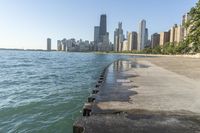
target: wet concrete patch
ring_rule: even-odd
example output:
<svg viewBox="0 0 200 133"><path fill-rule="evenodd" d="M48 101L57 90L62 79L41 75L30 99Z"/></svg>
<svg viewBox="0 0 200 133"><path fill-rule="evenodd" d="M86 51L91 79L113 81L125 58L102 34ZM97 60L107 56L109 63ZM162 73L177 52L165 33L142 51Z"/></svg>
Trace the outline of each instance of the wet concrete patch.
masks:
<svg viewBox="0 0 200 133"><path fill-rule="evenodd" d="M150 67L150 66L142 64L136 63L138 62L133 62L131 65L132 68L146 68Z"/></svg>

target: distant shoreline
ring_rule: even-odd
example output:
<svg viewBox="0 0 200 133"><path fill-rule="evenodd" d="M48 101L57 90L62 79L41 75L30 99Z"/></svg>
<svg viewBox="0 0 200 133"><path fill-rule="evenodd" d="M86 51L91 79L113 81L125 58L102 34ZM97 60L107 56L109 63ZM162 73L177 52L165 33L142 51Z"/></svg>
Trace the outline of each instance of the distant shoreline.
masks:
<svg viewBox="0 0 200 133"><path fill-rule="evenodd" d="M115 54L120 55L135 56L140 56L151 57L149 56L153 57L151 56L156 57L181 57L196 58L200 58L200 53L194 54L189 54L185 55L187 54L179 55L172 55L156 54L144 54L140 53L142 54L130 53L123 53L107 52L101 52L93 51L89 51L87 52L81 52L84 53L89 53L104 54ZM61 51L53 50L49 51L41 49L20 49L4 48L0 48L0 52L1 50L16 51L32 51L47 52L63 52ZM71 53L76 53L74 52L68 52Z"/></svg>

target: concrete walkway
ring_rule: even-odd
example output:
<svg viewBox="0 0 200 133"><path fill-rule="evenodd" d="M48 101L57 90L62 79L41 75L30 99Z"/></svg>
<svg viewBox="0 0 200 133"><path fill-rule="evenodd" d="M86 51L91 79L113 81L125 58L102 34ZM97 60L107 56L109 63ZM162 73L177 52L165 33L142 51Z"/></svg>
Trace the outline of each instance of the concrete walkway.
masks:
<svg viewBox="0 0 200 133"><path fill-rule="evenodd" d="M131 59L128 61L120 60L112 64L108 69L106 73L106 79L100 88L99 93L95 95L95 102L91 103L91 116L82 118L75 123L75 127L83 127L85 133L130 133L134 132L139 133L182 133L200 132L200 60L197 59L173 57L169 58L165 57L158 57L153 58L141 58Z"/></svg>

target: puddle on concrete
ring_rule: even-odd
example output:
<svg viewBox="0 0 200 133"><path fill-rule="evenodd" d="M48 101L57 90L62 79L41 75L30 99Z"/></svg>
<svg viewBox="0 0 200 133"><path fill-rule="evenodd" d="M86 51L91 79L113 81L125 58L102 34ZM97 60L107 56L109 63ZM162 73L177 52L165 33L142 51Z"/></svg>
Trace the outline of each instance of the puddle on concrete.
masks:
<svg viewBox="0 0 200 133"><path fill-rule="evenodd" d="M113 70L118 71L125 71L129 70L133 68L148 68L149 66L141 64L138 63L134 61L124 60L119 60L117 61L116 61L112 64L113 68Z"/></svg>
<svg viewBox="0 0 200 133"><path fill-rule="evenodd" d="M135 62L133 62L131 66L133 68L148 68L149 66L141 64L139 64Z"/></svg>

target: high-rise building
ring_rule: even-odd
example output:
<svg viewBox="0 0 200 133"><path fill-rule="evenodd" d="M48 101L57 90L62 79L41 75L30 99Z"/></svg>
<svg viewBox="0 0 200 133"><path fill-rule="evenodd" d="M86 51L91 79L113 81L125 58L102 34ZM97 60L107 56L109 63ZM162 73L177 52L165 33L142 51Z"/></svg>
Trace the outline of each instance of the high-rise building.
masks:
<svg viewBox="0 0 200 133"><path fill-rule="evenodd" d="M99 26L95 26L94 29L94 50L97 51L98 49L99 36L100 28Z"/></svg>
<svg viewBox="0 0 200 133"><path fill-rule="evenodd" d="M99 34L100 28L99 26L95 26L94 29L94 42L98 42L99 38Z"/></svg>
<svg viewBox="0 0 200 133"><path fill-rule="evenodd" d="M114 33L114 41L115 51L117 52L121 52L123 47L121 46L123 46L124 36L122 26L122 22L119 22L118 25L118 29L117 27Z"/></svg>
<svg viewBox="0 0 200 133"><path fill-rule="evenodd" d="M142 20L141 22L140 20L139 26L138 39L138 43L137 50L139 50L139 51L144 49L145 45L146 36L145 38L146 32L145 33L146 29L146 20Z"/></svg>
<svg viewBox="0 0 200 133"><path fill-rule="evenodd" d="M57 40L57 51L61 51L62 49L62 44L60 40Z"/></svg>
<svg viewBox="0 0 200 133"><path fill-rule="evenodd" d="M181 25L179 25L176 30L176 38L175 42L179 43L184 40L184 27Z"/></svg>
<svg viewBox="0 0 200 133"><path fill-rule="evenodd" d="M47 51L51 51L51 39L49 38L47 38Z"/></svg>
<svg viewBox="0 0 200 133"><path fill-rule="evenodd" d="M145 40L144 49L146 46L147 48L149 44L148 41L148 28L145 28Z"/></svg>
<svg viewBox="0 0 200 133"><path fill-rule="evenodd" d="M174 43L176 40L176 31L178 26L177 25L176 23L170 30L170 43Z"/></svg>
<svg viewBox="0 0 200 133"><path fill-rule="evenodd" d="M62 45L62 51L67 51L67 40L65 38L61 41Z"/></svg>
<svg viewBox="0 0 200 133"><path fill-rule="evenodd" d="M104 15L101 15L100 19L100 23L99 34L99 41L102 42L103 42L103 38L107 33L107 19L106 14L102 14Z"/></svg>
<svg viewBox="0 0 200 133"><path fill-rule="evenodd" d="M128 35L127 39L128 37L128 49L129 51L136 50L137 50L137 41L138 43L137 38L137 32L129 32Z"/></svg>
<svg viewBox="0 0 200 133"><path fill-rule="evenodd" d="M101 51L109 51L109 33L107 32L103 37L103 42L101 47Z"/></svg>
<svg viewBox="0 0 200 133"><path fill-rule="evenodd" d="M154 33L151 37L151 48L156 48L154 47L159 46L160 42L160 34L156 33Z"/></svg>
<svg viewBox="0 0 200 133"><path fill-rule="evenodd" d="M122 51L129 51L128 41L126 40L124 40L123 43L122 47Z"/></svg>
<svg viewBox="0 0 200 133"><path fill-rule="evenodd" d="M162 46L169 42L170 42L170 32L161 32L160 35L160 45Z"/></svg>
<svg viewBox="0 0 200 133"><path fill-rule="evenodd" d="M96 26L94 29L94 42L95 48L93 48L97 51L108 51L110 47L109 44L109 33L107 31L107 19L106 14L104 14L100 16L100 26Z"/></svg>
<svg viewBox="0 0 200 133"><path fill-rule="evenodd" d="M183 15L182 20L182 26L184 26L184 38L187 36L191 27L187 28L185 28L185 24L189 21L190 18L189 13L187 13Z"/></svg>
<svg viewBox="0 0 200 133"><path fill-rule="evenodd" d="M177 24L175 24L170 30L170 43L178 44L179 43L184 40L184 34L185 28L181 25L177 26Z"/></svg>

